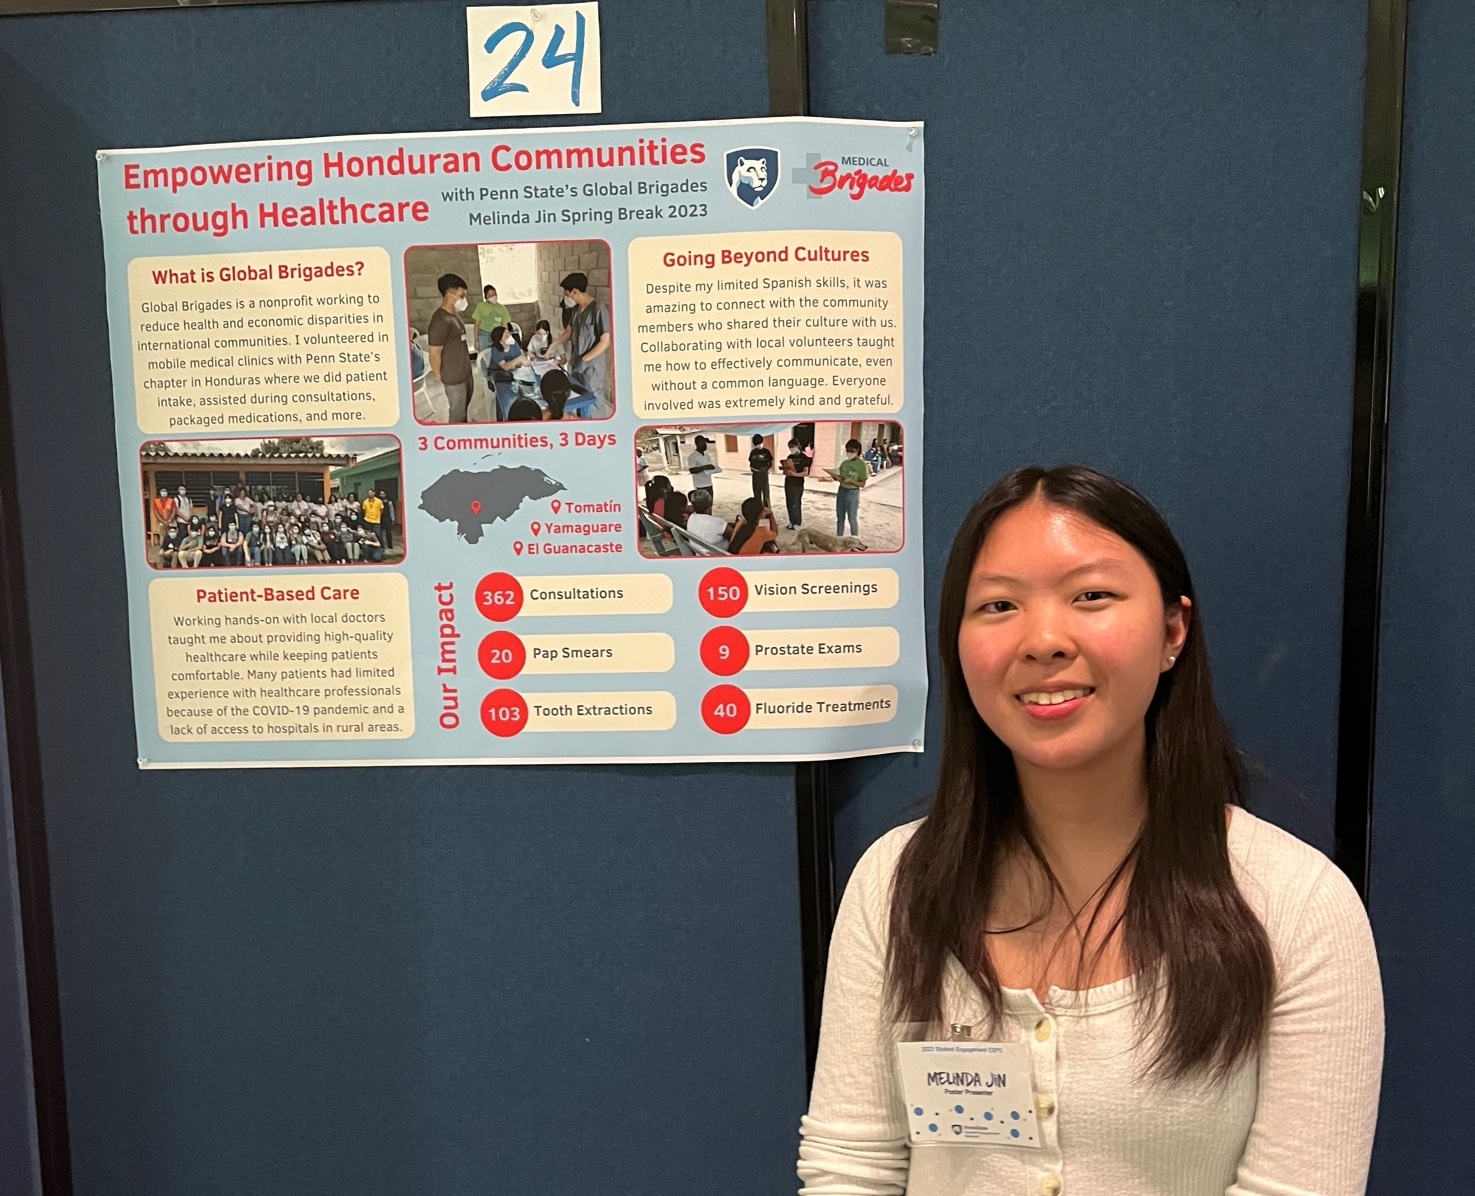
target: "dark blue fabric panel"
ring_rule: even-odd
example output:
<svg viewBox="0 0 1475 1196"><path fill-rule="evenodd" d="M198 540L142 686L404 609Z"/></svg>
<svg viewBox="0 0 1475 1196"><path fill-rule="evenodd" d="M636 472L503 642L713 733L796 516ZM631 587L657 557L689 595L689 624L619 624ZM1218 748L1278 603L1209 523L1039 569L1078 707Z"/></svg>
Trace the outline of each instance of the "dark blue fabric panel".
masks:
<svg viewBox="0 0 1475 1196"><path fill-rule="evenodd" d="M805 1098L792 772L788 767L312 770L140 773L135 769L93 151L104 147L467 127L464 4L352 2L0 20L0 285L19 436L23 538L27 546L77 1196L568 1193L778 1192L792 1186L795 1129ZM603 0L605 122L760 116L766 105L763 4Z"/></svg>
<svg viewBox="0 0 1475 1196"><path fill-rule="evenodd" d="M885 56L880 3L828 0L809 6L814 113L925 121L928 157L926 570L933 604L951 535L973 499L995 477L1015 465L1079 460L1127 478L1161 506L1188 553L1201 599L1222 705L1244 748L1281 778L1257 787L1257 809L1327 851L1332 840L1342 567L1349 447L1366 4L1353 0L1122 0L1001 0L943 5L936 57ZM839 765L837 839L842 872L882 829L911 816L932 781L938 743L934 716L928 755Z"/></svg>
<svg viewBox="0 0 1475 1196"><path fill-rule="evenodd" d="M1475 983L1470 931L1475 919L1475 725L1466 691L1475 668L1475 623L1470 614L1475 578L1475 451L1475 242L1469 199L1475 192L1475 97L1468 78L1475 51L1475 7L1463 0L1422 0L1410 6L1386 537L1370 910L1381 947L1388 1029L1383 1105L1371 1192L1378 1196L1402 1196L1414 1174L1435 1175L1451 1191L1475 1191L1475 1157L1469 1146L1468 1112L1475 1104L1475 1020L1462 997ZM1430 1002L1448 994L1456 998L1444 1013L1431 1012Z"/></svg>
<svg viewBox="0 0 1475 1196"><path fill-rule="evenodd" d="M12 811L12 791L6 738L0 734L0 1177L4 1177L3 1191L20 1196L40 1196L40 1185L26 995ZM0 698L0 722L3 722L4 704Z"/></svg>

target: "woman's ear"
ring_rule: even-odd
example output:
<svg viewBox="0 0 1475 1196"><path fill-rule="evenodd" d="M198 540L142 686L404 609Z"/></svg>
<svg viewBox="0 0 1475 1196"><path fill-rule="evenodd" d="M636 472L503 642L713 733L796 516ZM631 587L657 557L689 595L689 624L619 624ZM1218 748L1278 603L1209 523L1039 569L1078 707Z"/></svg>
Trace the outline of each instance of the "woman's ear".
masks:
<svg viewBox="0 0 1475 1196"><path fill-rule="evenodd" d="M1165 613L1166 629L1164 652L1164 660L1161 666L1163 671L1173 667L1182 652L1188 633L1191 620L1192 602L1187 596L1180 596L1178 601L1167 608Z"/></svg>

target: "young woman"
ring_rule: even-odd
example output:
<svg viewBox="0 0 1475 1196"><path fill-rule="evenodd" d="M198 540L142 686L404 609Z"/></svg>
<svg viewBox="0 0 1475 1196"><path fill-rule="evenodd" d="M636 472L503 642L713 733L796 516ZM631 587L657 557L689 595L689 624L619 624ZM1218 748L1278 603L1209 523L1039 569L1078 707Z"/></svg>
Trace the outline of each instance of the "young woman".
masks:
<svg viewBox="0 0 1475 1196"><path fill-rule="evenodd" d="M658 516L664 517L666 499L672 492L672 486L669 477L658 473L646 484L645 493L647 510Z"/></svg>
<svg viewBox="0 0 1475 1196"><path fill-rule="evenodd" d="M1200 615L1184 555L1160 515L1130 487L1082 467L1018 470L1001 479L964 518L943 577L939 637L944 687L944 735L938 783L928 818L888 833L867 852L850 880L833 936L818 1064L798 1164L806 1193L1094 1196L1362 1196L1376 1117L1383 1035L1380 981L1367 919L1351 883L1323 855L1242 809L1245 786L1239 757L1215 707ZM951 1133L952 1099L903 1104L897 1041L1022 1043L1014 1089L1033 1147L981 1139L976 1145L930 1144Z"/></svg>
<svg viewBox="0 0 1475 1196"><path fill-rule="evenodd" d="M741 515L731 535L729 549L733 555L757 555L769 550L768 546L776 543L778 531L777 523L771 510L757 498L750 497L743 502L740 509Z"/></svg>
<svg viewBox="0 0 1475 1196"><path fill-rule="evenodd" d="M780 465L784 478L784 491L789 530L796 530L803 524L802 509L805 479L810 471L811 462L797 438L788 441L788 456L781 460Z"/></svg>
<svg viewBox="0 0 1475 1196"><path fill-rule="evenodd" d="M528 353L536 358L546 356L552 339L550 324L547 320L540 320L536 323L534 332L529 340L527 347Z"/></svg>

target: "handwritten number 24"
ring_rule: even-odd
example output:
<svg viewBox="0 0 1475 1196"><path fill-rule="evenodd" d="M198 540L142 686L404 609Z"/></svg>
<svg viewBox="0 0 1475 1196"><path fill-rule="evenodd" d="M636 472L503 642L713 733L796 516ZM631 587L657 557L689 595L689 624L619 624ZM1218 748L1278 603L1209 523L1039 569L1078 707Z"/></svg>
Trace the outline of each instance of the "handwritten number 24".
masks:
<svg viewBox="0 0 1475 1196"><path fill-rule="evenodd" d="M486 40L484 49L490 56L505 39L521 35L521 40L508 62L481 91L481 99L488 102L503 94L528 91L526 84L510 81L532 48L535 40L534 31L523 21L511 21L498 28ZM582 12L576 12L574 46L572 52L560 53L565 32L563 24L555 25L541 60L543 69L551 70L565 64L573 64L569 98L575 107L579 107L585 46L586 18Z"/></svg>

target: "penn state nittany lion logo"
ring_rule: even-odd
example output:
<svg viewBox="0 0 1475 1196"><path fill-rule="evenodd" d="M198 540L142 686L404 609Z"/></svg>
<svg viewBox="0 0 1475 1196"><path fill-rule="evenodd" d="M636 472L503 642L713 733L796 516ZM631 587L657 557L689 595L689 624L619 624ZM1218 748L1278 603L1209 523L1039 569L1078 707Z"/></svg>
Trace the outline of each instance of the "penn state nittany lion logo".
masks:
<svg viewBox="0 0 1475 1196"><path fill-rule="evenodd" d="M728 151L725 159L727 183L730 191L738 201L751 208L756 208L774 193L779 179L779 151L772 148L750 148Z"/></svg>

